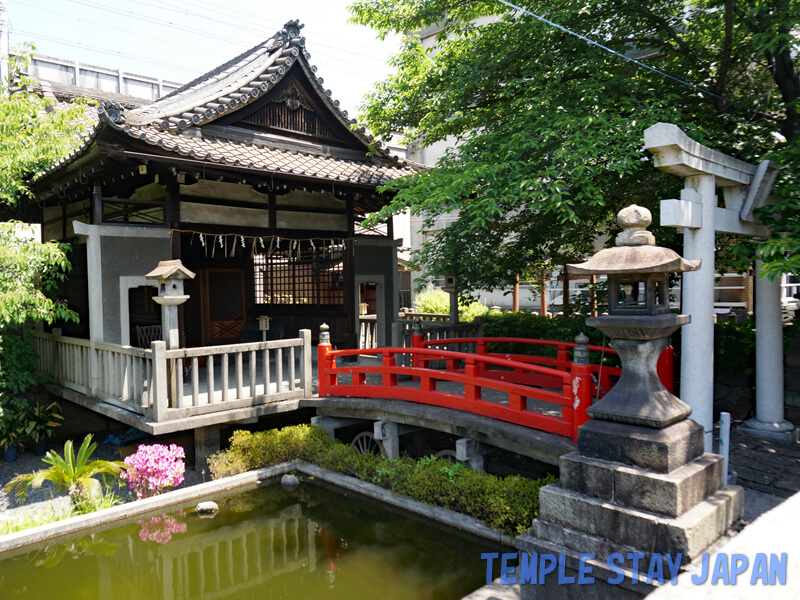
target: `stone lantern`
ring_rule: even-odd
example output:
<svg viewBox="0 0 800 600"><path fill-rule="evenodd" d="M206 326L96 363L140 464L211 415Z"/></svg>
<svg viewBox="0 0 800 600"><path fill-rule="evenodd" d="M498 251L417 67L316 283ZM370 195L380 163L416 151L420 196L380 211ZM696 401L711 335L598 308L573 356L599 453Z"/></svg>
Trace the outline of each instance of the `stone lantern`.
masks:
<svg viewBox="0 0 800 600"><path fill-rule="evenodd" d="M189 295L184 295L183 280L195 278L195 273L183 266L181 260L175 260L160 261L155 269L146 275L147 279L157 280L159 294L152 299L162 306L162 338L167 344L167 349L175 349L179 347L179 333L178 306L184 303L189 299Z"/></svg>
<svg viewBox="0 0 800 600"><path fill-rule="evenodd" d="M460 288L459 278L456 273L444 274L444 284L441 289L450 295L450 322L454 324L458 322L458 295Z"/></svg>
<svg viewBox="0 0 800 600"><path fill-rule="evenodd" d="M586 323L606 333L622 361L621 376L610 392L586 411L592 418L579 428L577 451L560 456L560 482L540 488L539 513L530 531L517 537L517 548L526 552L557 554L567 582L575 582L588 552L597 584L591 588L593 598L636 598L648 594L655 587L643 574L649 571L634 562L641 558L646 566L660 553L680 558L684 564L695 560L743 515L742 489L723 485L723 457L704 452L703 427L688 417L692 408L668 391L657 377L657 361L671 334L690 320L688 315L671 314L668 301L668 277L670 272L695 271L701 262L684 260L676 252L656 246L654 237L644 229L652 222L649 210L633 205L621 210L617 219L623 230L616 238L616 247L599 251L585 263L567 266L571 274L608 275L609 302L608 315L587 318ZM557 585L522 585L522 600L573 598L585 593L585 589L562 584L560 574ZM614 583L616 575L604 558L619 552L623 569L638 571L637 580L619 586Z"/></svg>
<svg viewBox="0 0 800 600"><path fill-rule="evenodd" d="M689 316L670 313L668 273L698 270L700 266L700 260L685 260L672 250L655 245L655 237L645 229L652 221L650 210L632 204L618 213L617 222L624 229L616 238L616 247L601 250L584 263L568 265L570 274L595 275L607 274L609 303L607 315L587 318L586 323L606 333L611 339L610 345L618 352L622 363L622 376L608 395L588 409L588 414L593 418L658 428L662 428L685 418L691 413L691 408L668 391L657 376L657 360L669 343L669 335L691 320Z"/></svg>

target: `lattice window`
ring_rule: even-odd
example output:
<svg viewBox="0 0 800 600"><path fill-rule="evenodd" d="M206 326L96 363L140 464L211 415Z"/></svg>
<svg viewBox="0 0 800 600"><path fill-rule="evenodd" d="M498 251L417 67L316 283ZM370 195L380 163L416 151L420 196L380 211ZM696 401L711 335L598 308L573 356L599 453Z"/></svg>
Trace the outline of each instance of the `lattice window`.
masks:
<svg viewBox="0 0 800 600"><path fill-rule="evenodd" d="M254 281L255 303L260 304L305 305L343 305L344 301L343 244L322 243L318 241L313 247L309 241L295 241L284 240L284 248L279 248L254 256Z"/></svg>
<svg viewBox="0 0 800 600"><path fill-rule="evenodd" d="M154 202L129 199L103 198L102 202L103 212L103 223L133 223L139 225L165 225L165 207L163 201Z"/></svg>
<svg viewBox="0 0 800 600"><path fill-rule="evenodd" d="M153 313L160 314L161 308L157 303L153 301L153 297L157 295L158 289L154 286L140 286L135 288L130 288L128 293L129 303L129 311L132 313Z"/></svg>

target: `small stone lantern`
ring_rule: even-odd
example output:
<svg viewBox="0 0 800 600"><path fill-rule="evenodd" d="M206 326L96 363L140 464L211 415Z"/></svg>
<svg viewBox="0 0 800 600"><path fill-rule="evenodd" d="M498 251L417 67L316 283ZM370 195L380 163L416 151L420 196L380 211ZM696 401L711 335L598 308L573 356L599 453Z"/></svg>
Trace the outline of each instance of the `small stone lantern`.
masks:
<svg viewBox="0 0 800 600"><path fill-rule="evenodd" d="M269 330L271 317L265 315L261 315L257 317L259 330L262 334L262 341L266 341L267 333Z"/></svg>
<svg viewBox="0 0 800 600"><path fill-rule="evenodd" d="M450 322L454 324L458 322L458 294L460 290L460 285L458 275L454 273L444 275L444 285L442 285L442 290L450 294Z"/></svg>
<svg viewBox="0 0 800 600"><path fill-rule="evenodd" d="M662 428L686 418L691 412L691 408L665 388L658 378L657 361L673 332L690 321L690 316L670 313L668 294L668 277L671 272L693 271L700 268L700 260L685 260L672 250L655 245L655 237L645 229L652 221L650 210L632 204L618 213L617 222L624 229L616 238L616 247L601 250L584 263L568 265L568 273L584 275L606 274L608 279L609 303L607 315L587 318L586 324L605 332L612 340L609 344L619 353L623 368L620 380L606 396L587 410L591 418L657 428Z"/></svg>
<svg viewBox="0 0 800 600"><path fill-rule="evenodd" d="M189 295L184 295L183 280L195 278L195 273L183 266L181 260L174 260L160 261L155 269L146 275L147 279L158 280L159 296L152 297L154 301L162 306L162 338L167 344L167 349L175 349L179 347L179 335L178 306L184 303L189 299Z"/></svg>

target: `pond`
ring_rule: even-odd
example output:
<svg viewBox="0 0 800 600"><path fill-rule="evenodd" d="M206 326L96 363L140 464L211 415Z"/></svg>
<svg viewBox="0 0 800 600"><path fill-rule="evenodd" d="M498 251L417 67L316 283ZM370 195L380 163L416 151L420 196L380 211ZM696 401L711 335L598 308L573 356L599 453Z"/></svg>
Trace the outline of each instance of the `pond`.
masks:
<svg viewBox="0 0 800 600"><path fill-rule="evenodd" d="M189 509L139 518L130 523L35 549L25 554L0 559L0 598L51 599L175 600L205 598L238 600L301 599L458 599L484 584L485 564L480 553L504 551L497 543L471 536L352 493L305 482L291 493L274 484L216 500L221 510L213 519L201 519Z"/></svg>

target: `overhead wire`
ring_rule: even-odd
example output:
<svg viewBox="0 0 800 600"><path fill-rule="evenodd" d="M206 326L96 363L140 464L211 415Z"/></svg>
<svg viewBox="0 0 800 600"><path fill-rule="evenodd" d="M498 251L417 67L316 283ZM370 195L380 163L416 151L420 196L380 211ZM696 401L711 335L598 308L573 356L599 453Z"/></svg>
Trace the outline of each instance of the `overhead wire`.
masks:
<svg viewBox="0 0 800 600"><path fill-rule="evenodd" d="M21 2L17 0L14 5L24 6L30 9L40 11L52 16L62 17L83 23L94 25L99 25L107 29L124 33L131 33L130 31L119 27L115 27L107 23L95 21L81 17L61 12L56 11L51 8L43 7L38 5ZM137 39L146 39L161 42L171 43L161 38L136 32ZM216 53L212 52L205 48L197 47L193 47L191 51L217 57ZM19 32L31 35L38 35L31 32L23 31ZM107 50L102 53L117 54ZM178 64L173 66L179 68Z"/></svg>
<svg viewBox="0 0 800 600"><path fill-rule="evenodd" d="M159 26L172 28L187 33L214 39L240 47L244 41L240 38L236 39L161 19L96 3L89 0L66 0L69 2L112 14L126 17ZM31 35L57 43L82 48L110 56L124 57L144 63L156 65L172 69L186 74L187 68L179 65L119 52L108 51L98 47L51 36L47 36L23 30L16 29L11 32ZM365 72L375 70L377 63L369 64L348 59L346 63L355 67L351 69L341 66L343 61L327 61L324 54L320 54L320 62L328 72L332 70L345 74L365 78ZM255 34L263 34L263 31L213 18L197 13L190 13L184 12L195 18L203 18L217 24L242 30ZM367 55L324 44L315 44L314 47L324 47L338 52L342 52L369 59ZM164 10L176 11L176 7L171 7L163 2L168 8L161 8L140 0L137 4ZM162 43L178 45L168 39L160 39ZM215 55L203 49L204 54ZM143 36L153 40L152 36Z"/></svg>
<svg viewBox="0 0 800 600"><path fill-rule="evenodd" d="M19 34L24 34L44 40L74 47L82 48L105 55L122 57L136 60L140 62L180 70L185 70L181 66L152 59L144 58L140 56L119 52L113 52L97 47L91 46L78 42L74 42L37 33L19 29L15 29L13 32Z"/></svg>
<svg viewBox="0 0 800 600"><path fill-rule="evenodd" d="M614 55L626 61L631 62L639 66L666 77L676 82L686 86L699 92L724 101L733 104L733 103L722 96L672 75L658 68L612 49L607 46L588 37L576 32L534 13L507 0L497 0L502 4L528 15L544 23Z"/></svg>
<svg viewBox="0 0 800 600"><path fill-rule="evenodd" d="M248 13L229 9L225 10L225 15L240 15L249 22L254 22L262 21L266 26L262 28L250 27L239 22L232 22L210 16L197 12L191 12L174 6L165 0L153 0L156 4L161 5L162 9L177 12L219 24L260 35L282 28L284 24ZM327 48L343 54L348 54L372 60L371 55L356 51L350 48L363 48L366 52L371 49L355 44L349 44L345 47L335 44L328 44L318 41L322 38L341 42L341 39L318 32L314 32L314 48ZM207 2L196 0L192 3L192 7L201 6L206 6L216 11L218 7ZM152 6L143 0L139 0L138 4Z"/></svg>

